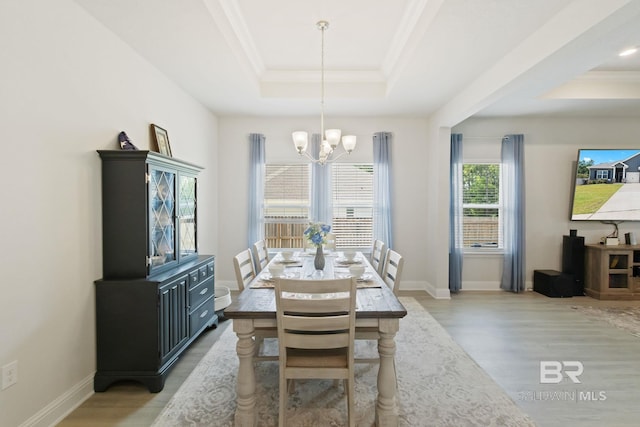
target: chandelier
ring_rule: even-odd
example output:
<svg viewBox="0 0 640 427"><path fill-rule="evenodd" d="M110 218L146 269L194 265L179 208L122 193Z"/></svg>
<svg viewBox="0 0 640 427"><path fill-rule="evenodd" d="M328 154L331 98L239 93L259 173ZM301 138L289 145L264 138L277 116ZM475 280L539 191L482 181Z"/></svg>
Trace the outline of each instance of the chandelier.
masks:
<svg viewBox="0 0 640 427"><path fill-rule="evenodd" d="M324 33L330 24L326 21L319 21L316 25L318 29L322 31L321 54L321 111L320 120L321 130L320 134L322 138L318 155L318 158L315 158L307 152L308 140L308 133L305 131L296 131L292 133L293 142L299 155L304 155L314 163L318 163L322 165L336 160L346 154L350 154L355 148L356 144L356 135L346 135L341 137L341 129L324 129ZM341 141L344 151L336 157L334 151L337 148Z"/></svg>

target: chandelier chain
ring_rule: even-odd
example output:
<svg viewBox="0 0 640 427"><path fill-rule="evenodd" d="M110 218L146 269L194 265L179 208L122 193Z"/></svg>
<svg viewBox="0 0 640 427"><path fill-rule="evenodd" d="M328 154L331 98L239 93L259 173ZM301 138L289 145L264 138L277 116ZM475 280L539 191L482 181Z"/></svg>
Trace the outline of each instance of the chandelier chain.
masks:
<svg viewBox="0 0 640 427"><path fill-rule="evenodd" d="M322 140L324 137L324 100L325 86L324 63L324 40L325 30L329 25L324 21L319 21L317 24L322 33L321 36L321 131L320 135Z"/></svg>

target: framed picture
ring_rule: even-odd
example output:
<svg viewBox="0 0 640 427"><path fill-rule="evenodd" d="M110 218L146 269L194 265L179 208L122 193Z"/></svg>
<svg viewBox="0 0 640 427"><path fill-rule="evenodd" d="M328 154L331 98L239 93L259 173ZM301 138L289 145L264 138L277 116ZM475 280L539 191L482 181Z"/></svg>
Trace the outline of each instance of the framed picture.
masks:
<svg viewBox="0 0 640 427"><path fill-rule="evenodd" d="M172 157L172 154L170 145L167 131L164 129L154 124L151 124L152 134L153 134L156 146L156 151L162 154L167 156Z"/></svg>

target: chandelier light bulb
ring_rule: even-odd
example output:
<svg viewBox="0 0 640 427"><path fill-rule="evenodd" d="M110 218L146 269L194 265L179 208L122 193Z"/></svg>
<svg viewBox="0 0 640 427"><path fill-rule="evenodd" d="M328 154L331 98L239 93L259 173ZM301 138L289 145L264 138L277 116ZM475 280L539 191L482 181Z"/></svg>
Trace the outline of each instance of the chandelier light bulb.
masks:
<svg viewBox="0 0 640 427"><path fill-rule="evenodd" d="M346 135L342 137L342 143L344 148L347 153L351 153L355 148L356 144L356 136L354 135Z"/></svg>
<svg viewBox="0 0 640 427"><path fill-rule="evenodd" d="M331 147L334 149L338 146L339 142L340 144L341 131L340 129L327 129L325 132L326 139Z"/></svg>
<svg viewBox="0 0 640 427"><path fill-rule="evenodd" d="M292 133L292 135L295 147L299 154L302 154L306 152L306 150L308 143L308 133L304 131L297 131Z"/></svg>

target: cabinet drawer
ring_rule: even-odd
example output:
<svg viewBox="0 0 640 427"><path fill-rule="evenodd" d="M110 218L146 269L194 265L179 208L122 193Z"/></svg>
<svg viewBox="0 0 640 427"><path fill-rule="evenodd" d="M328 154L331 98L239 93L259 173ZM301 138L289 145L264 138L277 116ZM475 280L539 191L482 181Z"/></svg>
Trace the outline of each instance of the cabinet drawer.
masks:
<svg viewBox="0 0 640 427"><path fill-rule="evenodd" d="M196 286L200 281L199 273L198 269L195 269L189 272L189 287L190 289Z"/></svg>
<svg viewBox="0 0 640 427"><path fill-rule="evenodd" d="M208 276L210 277L214 276L214 264L215 263L211 262L207 264L207 268Z"/></svg>
<svg viewBox="0 0 640 427"><path fill-rule="evenodd" d="M189 327L190 336L192 336L203 328L207 324L208 324L215 314L214 307L214 299L212 295L208 300L207 300L200 306L194 311L190 315L190 329Z"/></svg>
<svg viewBox="0 0 640 427"><path fill-rule="evenodd" d="M201 281L206 279L209 275L208 274L208 270L207 266L203 266L199 268L199 273L200 279Z"/></svg>
<svg viewBox="0 0 640 427"><path fill-rule="evenodd" d="M214 296L214 282L212 277L194 288L189 290L189 303L190 309L194 309L199 306L202 302L210 297Z"/></svg>

